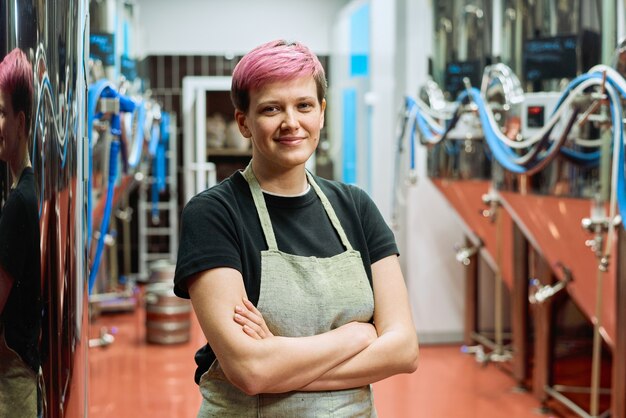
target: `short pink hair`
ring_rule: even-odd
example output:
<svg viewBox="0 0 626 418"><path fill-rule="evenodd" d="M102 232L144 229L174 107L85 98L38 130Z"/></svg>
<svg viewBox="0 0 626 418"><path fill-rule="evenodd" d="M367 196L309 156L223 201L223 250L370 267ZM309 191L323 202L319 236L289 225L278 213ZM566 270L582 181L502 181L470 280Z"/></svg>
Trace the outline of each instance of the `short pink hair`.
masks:
<svg viewBox="0 0 626 418"><path fill-rule="evenodd" d="M251 90L257 89L268 83L284 80L289 80L306 76L312 76L316 82L318 101L321 103L325 96L327 87L325 72L317 56L311 52L309 48L298 42L290 42L283 40L276 40L258 46L244 56L238 63L233 71L231 89L231 99L236 109L247 112L249 107L249 94Z"/></svg>
<svg viewBox="0 0 626 418"><path fill-rule="evenodd" d="M15 113L24 112L26 119L27 132L31 122L33 95L33 81L34 75L31 64L25 54L19 48L15 48L4 57L0 64L0 89L11 97L12 106Z"/></svg>

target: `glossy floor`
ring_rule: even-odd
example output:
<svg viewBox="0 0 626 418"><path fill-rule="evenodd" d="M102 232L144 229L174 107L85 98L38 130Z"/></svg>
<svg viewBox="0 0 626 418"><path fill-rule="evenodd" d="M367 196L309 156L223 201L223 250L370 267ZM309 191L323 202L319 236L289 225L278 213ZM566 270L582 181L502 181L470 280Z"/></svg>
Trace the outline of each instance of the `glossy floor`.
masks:
<svg viewBox="0 0 626 418"><path fill-rule="evenodd" d="M90 328L92 338L98 337L103 327L114 333L115 341L109 346L89 349L89 418L134 418L138 417L167 418L187 418L196 416L201 398L193 379L194 368L193 355L204 339L196 321L192 320L191 339L189 343L174 345L155 345L145 343L145 314L143 309L137 309L132 313L101 315L93 320ZM375 401L380 418L448 417L459 418L515 418L561 416L548 414L542 415L538 412L539 404L531 395L514 390L514 382L508 375L493 365L482 367L471 357L461 353L458 346L422 346L419 370L411 375L400 375L374 384Z"/></svg>

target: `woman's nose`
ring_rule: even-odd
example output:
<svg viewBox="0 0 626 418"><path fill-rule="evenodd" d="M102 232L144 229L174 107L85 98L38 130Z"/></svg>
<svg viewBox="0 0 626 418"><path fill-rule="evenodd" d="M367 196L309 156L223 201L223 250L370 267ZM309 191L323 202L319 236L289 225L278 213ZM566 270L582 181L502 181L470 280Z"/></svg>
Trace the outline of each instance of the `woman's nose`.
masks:
<svg viewBox="0 0 626 418"><path fill-rule="evenodd" d="M284 115L283 120L281 125L281 129L290 129L288 130L294 129L298 127L298 121L297 116L293 110L287 110L284 113Z"/></svg>

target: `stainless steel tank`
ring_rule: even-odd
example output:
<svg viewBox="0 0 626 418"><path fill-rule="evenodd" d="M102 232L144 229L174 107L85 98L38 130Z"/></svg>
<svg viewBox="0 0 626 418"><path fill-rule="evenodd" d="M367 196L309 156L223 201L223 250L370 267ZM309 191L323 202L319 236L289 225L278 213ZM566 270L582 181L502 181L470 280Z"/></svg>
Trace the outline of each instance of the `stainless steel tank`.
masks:
<svg viewBox="0 0 626 418"><path fill-rule="evenodd" d="M30 151L39 196L43 295L45 305L42 338L43 373L45 385L44 417L83 417L87 415L87 365L88 331L86 280L87 276L85 242L86 233L85 170L83 157L86 113L86 81L85 76L86 36L89 32L86 0L3 0L0 4L0 56L17 47L23 50L32 62L34 71L34 105L31 132L32 145ZM0 179L7 174L0 166Z"/></svg>

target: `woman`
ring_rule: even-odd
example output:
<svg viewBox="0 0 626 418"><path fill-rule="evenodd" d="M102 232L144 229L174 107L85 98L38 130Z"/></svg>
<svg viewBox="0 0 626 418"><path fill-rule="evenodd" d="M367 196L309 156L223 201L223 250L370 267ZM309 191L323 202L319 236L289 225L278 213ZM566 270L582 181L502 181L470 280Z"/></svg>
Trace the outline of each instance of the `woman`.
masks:
<svg viewBox="0 0 626 418"><path fill-rule="evenodd" d="M412 373L417 367L418 345L394 238L371 199L358 188L312 176L304 166L316 149L324 122L326 78L319 60L304 44L275 41L258 46L240 60L233 72L231 95L240 132L252 141L252 160L244 172L237 172L220 184L195 196L186 206L182 215L181 238L174 287L180 297L190 297L208 344L196 353L196 378L204 399L198 416L243 417L376 416L370 384L398 373Z"/></svg>
<svg viewBox="0 0 626 418"><path fill-rule="evenodd" d="M38 205L35 190L35 182L28 151L28 142L33 94L33 71L28 59L20 49L14 49L0 63L0 159L7 163L12 179L11 191L0 215L0 417L36 417L41 410L37 394L37 377L40 370L40 357L38 345L41 328L41 290Z"/></svg>

